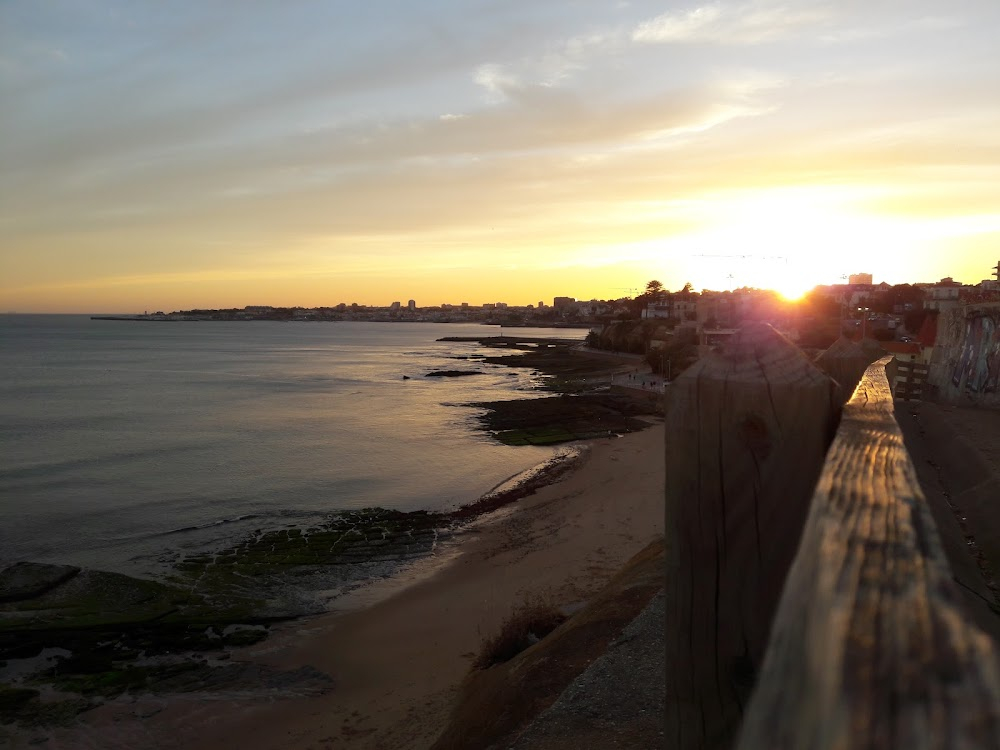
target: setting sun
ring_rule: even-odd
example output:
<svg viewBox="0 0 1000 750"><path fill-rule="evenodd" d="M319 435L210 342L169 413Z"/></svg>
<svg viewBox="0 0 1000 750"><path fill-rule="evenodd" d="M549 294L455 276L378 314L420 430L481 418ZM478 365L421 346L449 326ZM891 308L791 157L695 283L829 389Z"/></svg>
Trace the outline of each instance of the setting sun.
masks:
<svg viewBox="0 0 1000 750"><path fill-rule="evenodd" d="M723 290L750 287L775 290L790 301L799 298L817 285L844 281L848 273L864 269L880 280L899 277L898 248L907 248L909 259L919 259L930 255L934 239L945 234L943 227L931 221L879 214L876 209L882 190L873 187L804 185L792 187L768 187L751 190L717 192L686 202L677 210L689 224L689 231L665 241L662 247L668 257L675 259L685 278L697 280L700 289Z"/></svg>
<svg viewBox="0 0 1000 750"><path fill-rule="evenodd" d="M787 284L779 283L772 287L776 291L786 300L792 302L800 300L806 293L816 285L808 284L803 285L796 283L795 279L790 279Z"/></svg>

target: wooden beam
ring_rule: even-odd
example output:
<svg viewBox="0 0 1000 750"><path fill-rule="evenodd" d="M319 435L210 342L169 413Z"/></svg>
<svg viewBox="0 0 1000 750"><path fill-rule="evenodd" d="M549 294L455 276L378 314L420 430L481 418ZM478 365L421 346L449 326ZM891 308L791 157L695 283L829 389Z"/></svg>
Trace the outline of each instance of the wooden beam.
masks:
<svg viewBox="0 0 1000 750"><path fill-rule="evenodd" d="M935 527L893 414L893 402L885 372L890 356L870 365L846 407L813 498L798 554L791 569L774 622L764 664L740 733L739 750L773 750L777 748L906 748L1000 748L1000 671L994 642L966 619Z"/></svg>
<svg viewBox="0 0 1000 750"><path fill-rule="evenodd" d="M666 590L667 619L665 636L667 693L665 746L675 750L731 747L763 657L770 627L832 433L839 402L835 384L794 345L769 326L757 325L742 329L721 354L714 354L693 365L666 390L666 532L668 563Z"/></svg>

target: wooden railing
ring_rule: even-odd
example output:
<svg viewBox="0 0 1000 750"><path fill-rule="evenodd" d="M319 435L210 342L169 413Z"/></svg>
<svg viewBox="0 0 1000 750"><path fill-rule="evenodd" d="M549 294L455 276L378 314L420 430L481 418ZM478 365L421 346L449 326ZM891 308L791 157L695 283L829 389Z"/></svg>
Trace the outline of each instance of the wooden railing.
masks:
<svg viewBox="0 0 1000 750"><path fill-rule="evenodd" d="M885 372L890 356L870 365L846 406L817 485L796 558L790 570L772 628L764 664L744 720L738 745L741 750L788 748L1000 748L1000 677L995 643L965 619L958 590L893 413L893 399Z"/></svg>
<svg viewBox="0 0 1000 750"><path fill-rule="evenodd" d="M1000 671L995 643L964 619L959 594L893 414L893 402L885 372L889 357L869 366L841 413L835 435L832 431L842 400L834 384L792 345L767 326L745 328L727 352L699 362L671 385L666 399L666 466L667 500L666 747L682 749L739 747L743 750L818 748L1000 748Z"/></svg>

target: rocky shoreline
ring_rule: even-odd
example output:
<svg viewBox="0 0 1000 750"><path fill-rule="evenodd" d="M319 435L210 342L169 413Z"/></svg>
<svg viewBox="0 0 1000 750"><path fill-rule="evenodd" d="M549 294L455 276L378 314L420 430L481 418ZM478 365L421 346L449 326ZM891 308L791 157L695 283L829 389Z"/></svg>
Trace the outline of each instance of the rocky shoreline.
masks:
<svg viewBox="0 0 1000 750"><path fill-rule="evenodd" d="M72 723L78 714L124 693L191 693L273 686L320 693L329 689L329 678L318 672L269 670L230 663L231 650L265 639L273 622L318 611L315 599L297 599L288 593L310 589L347 590L361 578L386 578L411 561L425 557L468 522L531 493L569 471L582 457L580 450L563 453L521 481L511 483L469 505L448 513L410 512L373 508L336 514L317 527L258 531L229 548L179 560L165 581L150 581L114 573L24 562L0 572L0 724L17 724L23 729ZM546 377L545 387L561 394L533 399L474 404L484 410L476 419L498 440L509 445L547 445L644 429L649 424L639 418L650 407L605 393L591 392L610 365L571 355L565 342L534 343L501 341L497 346L522 349L518 354L481 358L484 362L532 368Z"/></svg>

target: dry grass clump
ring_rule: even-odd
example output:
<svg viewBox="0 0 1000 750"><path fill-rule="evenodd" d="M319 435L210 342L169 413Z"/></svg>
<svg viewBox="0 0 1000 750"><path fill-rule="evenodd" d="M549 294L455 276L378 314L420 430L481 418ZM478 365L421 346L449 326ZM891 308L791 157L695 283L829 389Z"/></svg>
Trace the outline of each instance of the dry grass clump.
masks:
<svg viewBox="0 0 1000 750"><path fill-rule="evenodd" d="M579 611L534 647L504 663L488 668L472 669L465 679L447 725L430 750L479 750L492 747L509 747L518 733L556 700L569 684L606 650L608 646L664 586L665 568L664 540L660 538L634 556L618 574ZM589 743L583 738L573 746L606 747L608 742ZM487 653L486 640L482 639L482 654ZM641 745L655 747L654 741Z"/></svg>
<svg viewBox="0 0 1000 750"><path fill-rule="evenodd" d="M542 600L527 600L514 609L501 625L499 632L490 637L484 638L478 654L472 664L473 670L483 670L497 664L505 663L549 634L568 618L552 604Z"/></svg>

